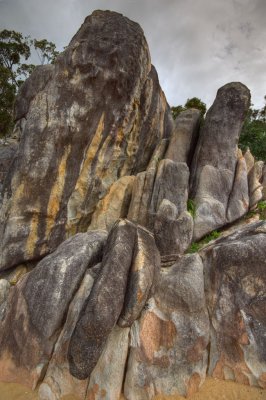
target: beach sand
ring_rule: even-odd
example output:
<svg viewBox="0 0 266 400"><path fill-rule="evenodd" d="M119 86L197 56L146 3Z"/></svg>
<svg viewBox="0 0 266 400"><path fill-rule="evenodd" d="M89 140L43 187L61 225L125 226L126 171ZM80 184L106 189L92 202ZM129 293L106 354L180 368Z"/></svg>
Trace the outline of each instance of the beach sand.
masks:
<svg viewBox="0 0 266 400"><path fill-rule="evenodd" d="M200 391L189 398L191 400L266 400L266 390L239 384L229 381L222 381L211 378L208 377L200 389ZM38 400L38 396L36 392L33 392L26 388L18 384L0 383L0 400ZM156 396L153 400L184 400L184 397L178 396ZM61 400L79 400L74 396L64 396ZM123 400L122 396L121 400Z"/></svg>

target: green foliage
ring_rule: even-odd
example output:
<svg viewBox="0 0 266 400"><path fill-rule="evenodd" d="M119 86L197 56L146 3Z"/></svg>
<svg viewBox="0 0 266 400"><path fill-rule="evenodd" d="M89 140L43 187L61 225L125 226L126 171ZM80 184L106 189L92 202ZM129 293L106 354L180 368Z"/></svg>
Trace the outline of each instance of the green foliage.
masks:
<svg viewBox="0 0 266 400"><path fill-rule="evenodd" d="M220 237L220 232L219 232L216 230L213 231L198 242L194 242L192 243L187 251L187 253L194 253L199 251L200 249L211 241L216 239Z"/></svg>
<svg viewBox="0 0 266 400"><path fill-rule="evenodd" d="M30 46L29 39L23 37L21 33L9 30L4 30L0 32L0 65L8 70L10 74L10 80L14 85L19 86L18 81L17 83L18 74L16 66L19 66L21 62L21 59L26 60L30 57Z"/></svg>
<svg viewBox="0 0 266 400"><path fill-rule="evenodd" d="M42 65L46 63L54 63L55 60L59 53L56 49L56 45L54 43L50 42L49 43L46 39L38 40L34 39L32 42Z"/></svg>
<svg viewBox="0 0 266 400"><path fill-rule="evenodd" d="M252 217L258 216L260 220L266 220L266 201L264 200L260 200L262 201L259 201L255 209L251 210L246 214L244 218L247 219L251 218Z"/></svg>
<svg viewBox="0 0 266 400"><path fill-rule="evenodd" d="M188 250L187 249L187 253L195 253L199 251L201 247L200 244L200 243L193 242L193 244L192 242Z"/></svg>
<svg viewBox="0 0 266 400"><path fill-rule="evenodd" d="M254 157L258 160L266 161L266 104L261 110L250 108L245 120L241 133L239 141L239 147L244 151L249 148ZM266 96L264 98L266 101Z"/></svg>
<svg viewBox="0 0 266 400"><path fill-rule="evenodd" d="M219 238L220 234L221 233L216 230L213 231L202 239L200 242L202 245L208 244L211 241L216 239Z"/></svg>
<svg viewBox="0 0 266 400"><path fill-rule="evenodd" d="M250 210L246 215L245 213L244 219L248 219L255 216L257 213L255 210Z"/></svg>
<svg viewBox="0 0 266 400"><path fill-rule="evenodd" d="M194 97L190 99L187 99L185 106L186 109L192 108L196 108L196 109L200 110L201 114L201 115L203 118L205 114L207 109L206 106L206 104L199 99L200 98Z"/></svg>
<svg viewBox="0 0 266 400"><path fill-rule="evenodd" d="M259 203L258 201L257 208L259 215L260 220L265 220L266 218L266 201L260 201Z"/></svg>
<svg viewBox="0 0 266 400"><path fill-rule="evenodd" d="M195 108L200 110L202 118L205 115L206 111L206 104L196 97L194 97L192 98L187 100L184 106L180 105L172 107L171 108L172 114L174 119L183 111L184 111L190 108Z"/></svg>
<svg viewBox="0 0 266 400"><path fill-rule="evenodd" d="M176 118L181 112L185 110L185 108L183 106L179 105L177 106L171 107L172 115L175 120Z"/></svg>
<svg viewBox="0 0 266 400"><path fill-rule="evenodd" d="M53 62L58 53L55 49L55 45L45 39L41 40L32 40L28 37L24 37L21 33L6 29L0 32L0 137L9 135L13 128L13 106L16 94L20 86L29 76L35 67L35 65L25 62L31 57L31 46L35 49L40 59L41 64Z"/></svg>
<svg viewBox="0 0 266 400"><path fill-rule="evenodd" d="M15 86L10 82L12 82L10 74L10 71L6 68L0 64L0 136L4 136L8 134L8 132L12 129L13 125L13 103L15 98L16 90Z"/></svg>
<svg viewBox="0 0 266 400"><path fill-rule="evenodd" d="M259 211L264 211L266 208L266 201L262 200L264 201L259 201L257 207Z"/></svg>
<svg viewBox="0 0 266 400"><path fill-rule="evenodd" d="M194 220L196 213L196 207L195 203L192 199L188 199L187 204L187 209L189 213L190 213Z"/></svg>

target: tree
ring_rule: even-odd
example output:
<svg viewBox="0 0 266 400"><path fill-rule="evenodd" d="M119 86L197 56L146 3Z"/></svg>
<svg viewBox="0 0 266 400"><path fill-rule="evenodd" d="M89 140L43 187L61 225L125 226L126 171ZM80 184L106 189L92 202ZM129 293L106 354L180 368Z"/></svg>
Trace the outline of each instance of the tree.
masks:
<svg viewBox="0 0 266 400"><path fill-rule="evenodd" d="M16 89L15 85L11 83L12 79L9 69L1 65L0 66L0 136L6 136L13 127L13 105L16 93Z"/></svg>
<svg viewBox="0 0 266 400"><path fill-rule="evenodd" d="M9 30L4 30L0 32L0 65L8 70L10 74L9 78L13 84L19 87L19 71L16 70L21 64L21 59L26 60L30 57L30 47L29 38L24 38L21 33Z"/></svg>
<svg viewBox="0 0 266 400"><path fill-rule="evenodd" d="M201 114L201 115L203 118L205 114L207 109L206 106L206 104L199 99L200 98L194 97L190 99L187 99L185 106L186 109L192 108L196 108L196 109L200 110Z"/></svg>
<svg viewBox="0 0 266 400"><path fill-rule="evenodd" d="M172 115L175 120L176 118L181 112L185 110L185 109L182 105L178 105L178 106L171 107Z"/></svg>
<svg viewBox="0 0 266 400"><path fill-rule="evenodd" d="M241 133L239 141L239 147L244 151L249 148L254 157L258 160L266 161L266 104L260 109L256 109L250 108L246 117ZM266 103L266 95L264 98Z"/></svg>
<svg viewBox="0 0 266 400"><path fill-rule="evenodd" d="M203 118L206 112L206 104L196 97L194 97L192 98L187 100L184 106L180 105L172 107L171 108L172 114L174 119L183 111L184 111L190 108L194 108L199 109L201 113L201 117Z"/></svg>
<svg viewBox="0 0 266 400"><path fill-rule="evenodd" d="M32 42L37 53L40 61L42 65L46 63L54 63L54 62L56 58L59 53L56 49L56 45L54 43L50 42L49 43L46 39L38 40L34 39Z"/></svg>
<svg viewBox="0 0 266 400"><path fill-rule="evenodd" d="M26 62L31 58L32 47L35 49L40 59L41 64L53 62L58 54L55 44L44 39L40 40L31 40L29 36L24 37L21 33L6 29L0 32L0 136L6 136L13 130L13 106L16 95L21 84L27 79L34 69L36 65Z"/></svg>

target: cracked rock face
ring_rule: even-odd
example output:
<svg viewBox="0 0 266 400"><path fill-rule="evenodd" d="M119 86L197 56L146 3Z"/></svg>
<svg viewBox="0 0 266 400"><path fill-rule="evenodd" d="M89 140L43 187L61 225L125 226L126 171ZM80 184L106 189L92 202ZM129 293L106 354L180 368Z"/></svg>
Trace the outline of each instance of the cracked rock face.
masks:
<svg viewBox="0 0 266 400"><path fill-rule="evenodd" d="M159 140L170 134L172 121L168 105L159 85L156 71L151 65L148 47L142 30L139 25L116 13L97 11L87 18L64 52L60 54L54 65L38 67L22 87L16 106L16 120L22 131L19 149L8 180L3 191L3 204L0 218L1 222L0 235L0 270L8 268L26 260L37 259L52 251L71 234L87 229L99 199L105 195L110 187L118 178L145 170Z"/></svg>
<svg viewBox="0 0 266 400"><path fill-rule="evenodd" d="M207 294L207 302L211 320L211 333L210 362L209 373L213 376L220 379L231 379L241 383L259 386L266 389L265 371L266 367L266 343L265 339L266 323L265 313L266 273L266 260L265 256L266 236L266 224L262 222L257 222L224 239L220 239L217 243L203 251L203 256L206 275L205 289Z"/></svg>
<svg viewBox="0 0 266 400"><path fill-rule="evenodd" d="M190 197L193 198L196 204L196 212L194 228L194 240L198 240L211 231L221 227L227 223L231 222L245 214L248 208L238 210L237 214L227 213L229 199L234 190L234 186L239 184L239 179L238 174L235 174L237 161L237 145L244 119L249 107L250 101L250 93L247 87L240 83L235 82L226 85L219 89L215 100L212 106L207 113L205 121L200 133L192 164L190 180ZM247 179L246 174L242 179Z"/></svg>
<svg viewBox="0 0 266 400"><path fill-rule="evenodd" d="M124 391L127 399L134 400L152 399L156 394L173 395L189 395L196 391L206 374L207 362L207 349L209 333L209 322L204 293L203 266L199 255L188 255L168 269L162 269L157 279L154 297L150 299L140 319L131 327L131 343Z"/></svg>

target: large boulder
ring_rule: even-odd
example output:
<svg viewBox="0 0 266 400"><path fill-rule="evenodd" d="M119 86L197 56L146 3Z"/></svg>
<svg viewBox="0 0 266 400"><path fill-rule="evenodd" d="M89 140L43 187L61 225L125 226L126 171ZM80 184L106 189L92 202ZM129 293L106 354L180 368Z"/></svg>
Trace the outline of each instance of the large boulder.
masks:
<svg viewBox="0 0 266 400"><path fill-rule="evenodd" d="M163 159L157 163L157 170L154 164L144 172L138 174L133 185L132 196L127 218L146 227L154 233L156 244L160 252L161 256L174 256L176 260L178 255L183 253L190 245L193 233L193 220L191 216L187 211L188 190L189 180L189 170L186 162L177 162L170 159Z"/></svg>
<svg viewBox="0 0 266 400"><path fill-rule="evenodd" d="M235 215L230 212L227 213L228 201L231 195L234 196L234 181L236 166L238 158L237 144L243 123L250 104L250 93L247 87L240 83L235 82L226 85L219 89L215 100L212 106L207 113L205 121L200 133L191 168L190 185L190 198L194 199L196 206L196 214L194 224L194 239L197 240L211 231L220 227L238 218L246 212L245 209L241 210ZM239 186L239 176L235 184Z"/></svg>
<svg viewBox="0 0 266 400"><path fill-rule="evenodd" d="M158 142L164 137L169 136L173 123L169 107L159 84L156 71L151 65L148 47L142 30L139 25L116 13L108 11L96 11L87 18L64 52L59 55L54 65L40 67L35 70L20 91L16 106L16 115L17 125L21 127L21 139L16 158L12 166L12 170L4 188L0 230L0 269L8 268L26 260L37 259L54 250L70 234L87 229L98 200L104 196L113 182L123 176L135 174L146 169Z"/></svg>
<svg viewBox="0 0 266 400"><path fill-rule="evenodd" d="M115 326L108 338L105 346L97 364L90 377L87 393L86 400L121 400L121 394L124 381L124 377L127 359L129 343L129 328L120 328Z"/></svg>
<svg viewBox="0 0 266 400"><path fill-rule="evenodd" d="M131 329L131 343L125 382L124 393L127 400L146 400L153 399L155 395L189 395L196 391L205 378L208 360L207 346L209 341L209 320L205 302L204 287L203 266L199 255L186 255L179 261L169 268L164 268L157 274L154 292L154 296L150 299L142 313L141 318L134 323Z"/></svg>
<svg viewBox="0 0 266 400"><path fill-rule="evenodd" d="M231 235L217 240L214 244L209 245L202 253L205 271L205 291L207 295L207 302L212 326L211 335L209 374L220 379L230 379L242 383L266 388L266 319L265 315L266 303L266 222L259 221L236 230Z"/></svg>
<svg viewBox="0 0 266 400"><path fill-rule="evenodd" d="M183 162L189 165L191 164L192 158L194 153L198 138L201 118L200 111L196 109L189 109L180 113L177 117L175 121L174 128L165 157L166 158L176 162Z"/></svg>
<svg viewBox="0 0 266 400"><path fill-rule="evenodd" d="M130 327L139 316L149 296L156 267L158 270L160 261L153 237L151 233L127 220L119 220L113 227L109 235L102 262L102 268L89 296L83 307L72 335L68 350L69 369L72 375L79 379L85 379L89 377L98 361L105 345L108 337L117 322L123 328Z"/></svg>
<svg viewBox="0 0 266 400"><path fill-rule="evenodd" d="M162 257L169 256L176 258L187 250L192 240L193 232L193 217L189 212L185 211L178 216L177 207L173 203L168 200L164 199L161 203L155 219L154 232L156 244Z"/></svg>
<svg viewBox="0 0 266 400"><path fill-rule="evenodd" d="M249 207L249 202L250 200L249 195L248 174L246 161L242 154L242 153L239 149L238 159L236 167L234 180L233 187L228 200L227 210L227 214L226 216L228 221L236 220L242 216L248 211Z"/></svg>
<svg viewBox="0 0 266 400"><path fill-rule="evenodd" d="M115 325L119 317L123 307L129 273L132 261L133 254L136 235L136 226L132 223L126 220L119 220L113 227L109 235L103 258L101 271L94 285L88 298L83 307L71 338L68 350L68 358L71 374L78 379L84 379L88 378L96 365L102 352L108 337Z"/></svg>
<svg viewBox="0 0 266 400"><path fill-rule="evenodd" d="M88 385L88 379L80 380L71 375L67 356L68 349L70 341L81 311L84 304L90 294L95 279L99 273L102 264L98 264L95 266L87 270L83 280L79 288L70 304L65 324L56 343L53 354L51 358L42 383L41 384L39 390L39 400L59 400L63 395L73 394L82 400L85 398Z"/></svg>
<svg viewBox="0 0 266 400"><path fill-rule="evenodd" d="M263 174L264 162L262 161L257 161L251 169L248 176L249 191L250 201L250 207L251 209L256 208L257 203L263 198L263 186L261 182L263 178Z"/></svg>
<svg viewBox="0 0 266 400"><path fill-rule="evenodd" d="M101 260L103 253L103 247L105 243L107 234L103 231L94 231L87 233L79 233L61 244L56 251L46 257L29 273L25 275L13 289L9 297L5 318L0 325L0 381L17 382L34 389L42 376L52 355L53 349L65 320L65 316L69 305L88 268L93 266Z"/></svg>

